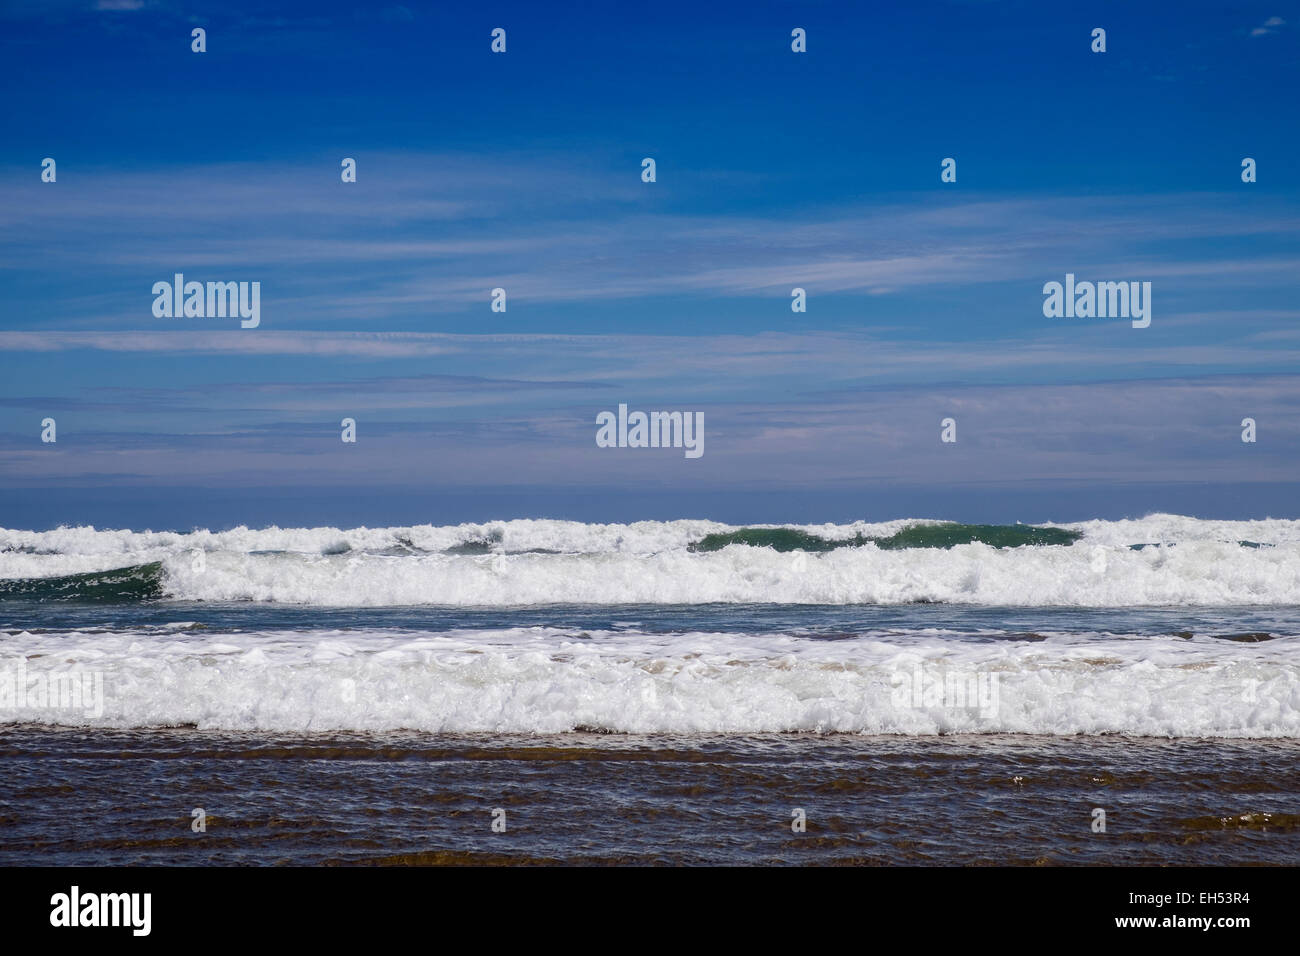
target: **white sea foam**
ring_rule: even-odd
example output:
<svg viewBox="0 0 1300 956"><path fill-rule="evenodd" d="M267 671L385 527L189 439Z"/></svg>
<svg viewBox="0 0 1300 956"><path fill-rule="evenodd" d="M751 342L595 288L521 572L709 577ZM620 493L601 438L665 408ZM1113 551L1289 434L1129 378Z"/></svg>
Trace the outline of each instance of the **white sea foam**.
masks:
<svg viewBox="0 0 1300 956"><path fill-rule="evenodd" d="M1300 737L1300 638L1283 638L1258 644L1099 634L1052 634L1042 641L962 641L939 629L832 641L782 634L687 633L671 635L532 627L470 631L280 631L162 634L131 629L108 632L19 633L6 639L0 653L0 681L21 666L26 674L88 672L103 674L104 712L98 720L75 708L0 707L0 722L129 727L191 725L213 729L299 732L324 730L555 733L587 728L636 733L813 731L921 735L944 733L1120 734L1189 737ZM929 679L980 677L996 681L995 706L984 710L901 694L920 673Z"/></svg>
<svg viewBox="0 0 1300 956"><path fill-rule="evenodd" d="M761 603L828 604L935 602L1023 606L1300 605L1300 522L1289 520L1227 522L1156 514L1139 520L1059 525L1084 534L1073 544L998 549L978 542L943 548L882 549L870 543L818 553L788 552L739 544L703 554L688 550L689 543L735 527L702 520L599 525L547 520L508 521L450 527L271 529L180 534L68 528L48 532L0 531L0 578L44 578L161 561L165 596L178 600L275 602L345 606L415 605L496 606L556 603L633 604ZM839 541L891 535L915 520L792 527ZM468 544L485 553L445 553Z"/></svg>

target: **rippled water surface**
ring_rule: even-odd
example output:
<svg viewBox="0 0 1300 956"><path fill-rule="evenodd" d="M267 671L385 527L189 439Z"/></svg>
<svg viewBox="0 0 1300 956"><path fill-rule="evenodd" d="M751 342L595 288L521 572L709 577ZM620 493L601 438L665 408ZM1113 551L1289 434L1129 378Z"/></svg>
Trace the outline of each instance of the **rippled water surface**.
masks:
<svg viewBox="0 0 1300 956"><path fill-rule="evenodd" d="M1159 741L1147 739L974 736L920 738L798 734L705 736L344 734L287 736L196 731L87 731L7 727L0 744L0 771L6 784L0 804L0 863L311 864L567 863L572 864L1294 864L1300 860L1300 743L1293 741ZM1106 833L1092 832L1095 807L1106 811ZM792 833L793 810L804 810L807 832ZM193 832L195 807L206 813L206 832ZM504 810L505 833L491 830L496 809Z"/></svg>

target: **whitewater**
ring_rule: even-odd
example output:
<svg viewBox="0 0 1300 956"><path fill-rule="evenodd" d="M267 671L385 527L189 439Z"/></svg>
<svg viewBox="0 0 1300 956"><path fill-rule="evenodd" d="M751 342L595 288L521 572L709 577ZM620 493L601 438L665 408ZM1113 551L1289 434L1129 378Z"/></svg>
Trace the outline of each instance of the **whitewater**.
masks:
<svg viewBox="0 0 1300 956"><path fill-rule="evenodd" d="M819 605L949 603L1005 606L1300 605L1300 522L1290 520L1223 522L1157 514L1143 519L1040 526L1073 537L1069 544L1004 546L1022 527L994 528L917 520L839 525L754 526L744 529L703 520L599 524L546 520L520 520L443 527L196 530L188 533L63 528L39 532L0 529L0 595L22 591L21 583L134 568L145 595L180 601L247 601L348 607L413 605L512 606L559 603L630 604L782 603ZM969 528L970 542L933 547L923 533ZM775 547L743 543L757 529L775 529ZM96 583L72 580L69 591Z"/></svg>
<svg viewBox="0 0 1300 956"><path fill-rule="evenodd" d="M308 732L329 730L527 733L594 731L625 733L742 733L795 732L929 735L950 733L1127 734L1176 737L1300 737L1300 646L1295 639L1248 645L1194 638L1078 633L1035 634L1034 641L938 629L871 631L830 640L815 635L718 632L655 633L637 627L594 632L552 627L457 629L434 631L376 629L192 631L190 621L168 627L19 632L7 635L0 658L0 683L19 666L30 681L33 674L99 673L107 690L102 714L30 700L15 708L0 686L0 720L76 726L142 727L193 726L202 729ZM994 684L993 708L943 694L945 688L964 685L977 676Z"/></svg>
<svg viewBox="0 0 1300 956"><path fill-rule="evenodd" d="M832 525L728 525L702 520L608 524L522 520L438 527L143 531L61 528L50 531L0 530L0 725L290 732L729 734L801 733L927 736L951 734L1120 735L1176 738L1300 739L1300 521L1231 522L1156 515L1134 520L996 527L920 520ZM56 696L55 688L91 678L104 694L98 711Z"/></svg>

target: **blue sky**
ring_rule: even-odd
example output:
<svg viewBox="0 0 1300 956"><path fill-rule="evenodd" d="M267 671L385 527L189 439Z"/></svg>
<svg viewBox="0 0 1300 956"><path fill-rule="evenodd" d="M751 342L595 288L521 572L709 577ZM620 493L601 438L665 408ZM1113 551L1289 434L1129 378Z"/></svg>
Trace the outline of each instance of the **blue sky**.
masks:
<svg viewBox="0 0 1300 956"><path fill-rule="evenodd" d="M1168 510L1220 516L1294 516L1300 451L1300 146L1296 132L1298 4L979 3L459 4L181 4L119 1L0 3L0 225L0 523L15 528L71 522L158 527L244 523L412 523L545 515L604 520L683 516L763 521L931 516L973 520L1064 520ZM618 406L704 411L707 453L595 447L595 414ZM189 279L260 281L263 321L250 331L227 319L153 317L151 285L179 271ZM1082 279L1151 281L1153 321L1044 318L1042 284L1070 272ZM940 418L958 419L958 443L939 443ZM358 420L358 444L338 441L343 416ZM58 444L40 443L40 419L57 419ZM358 160L358 182L340 183L342 157ZM957 183L940 183L940 160L957 158ZM507 53L489 52L492 28L507 29ZM793 286L807 289L808 312L790 312ZM807 30L808 53L790 52L792 28ZM193 27L207 29L207 53L189 51ZM1258 443L1239 441L1245 416L1258 421ZM1107 29L1107 52L1090 52L1092 28ZM507 312L490 311L489 291L507 289ZM1245 156L1258 161L1258 182L1240 182ZM57 159L57 183L39 180L45 156ZM639 178L645 156L657 160L656 183Z"/></svg>

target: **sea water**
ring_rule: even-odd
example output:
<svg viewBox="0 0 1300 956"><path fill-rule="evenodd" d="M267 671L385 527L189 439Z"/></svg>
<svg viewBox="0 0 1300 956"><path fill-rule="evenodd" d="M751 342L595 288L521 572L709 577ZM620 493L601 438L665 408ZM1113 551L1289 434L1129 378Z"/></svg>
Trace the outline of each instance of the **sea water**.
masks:
<svg viewBox="0 0 1300 956"><path fill-rule="evenodd" d="M0 531L0 734L17 787L3 813L73 861L102 861L58 820L63 802L122 789L133 795L115 840L153 862L193 862L219 847L234 862L563 860L990 862L1050 860L1294 861L1300 836L1296 756L1300 733L1300 521L1223 522L1162 515L1131 521L996 527L922 521L738 528L702 520L595 525L538 519L443 527L148 531L100 530ZM163 818L137 809L171 802L223 805L225 819L304 812L301 837L278 846L237 828L204 848L162 837ZM366 805L408 820L409 800L440 800L470 816L499 808L529 821L531 838L487 845L472 827L441 821L366 828ZM559 819L561 791L571 814L609 807L623 829L594 841ZM984 812L1019 805L1025 826L996 838L978 829ZM802 806L827 844L787 844L791 808ZM1110 805L1110 845L1093 839L1088 814ZM881 815L913 821L878 843ZM286 781L283 794L255 783L263 776ZM683 820L692 820L693 851L681 845ZM753 843L773 826L787 837Z"/></svg>

